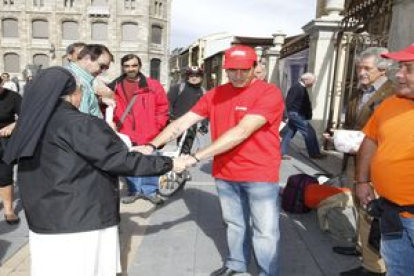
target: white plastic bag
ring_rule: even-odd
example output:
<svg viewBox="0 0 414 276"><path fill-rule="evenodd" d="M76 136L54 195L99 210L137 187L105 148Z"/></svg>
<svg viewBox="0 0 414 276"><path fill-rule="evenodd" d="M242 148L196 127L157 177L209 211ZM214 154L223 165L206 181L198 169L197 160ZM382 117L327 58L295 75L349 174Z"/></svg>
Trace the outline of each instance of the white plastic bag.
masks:
<svg viewBox="0 0 414 276"><path fill-rule="evenodd" d="M336 149L337 150L344 153L354 153L358 152L360 146L364 138L364 133L360 131L346 130L336 130L334 133L334 145Z"/></svg>

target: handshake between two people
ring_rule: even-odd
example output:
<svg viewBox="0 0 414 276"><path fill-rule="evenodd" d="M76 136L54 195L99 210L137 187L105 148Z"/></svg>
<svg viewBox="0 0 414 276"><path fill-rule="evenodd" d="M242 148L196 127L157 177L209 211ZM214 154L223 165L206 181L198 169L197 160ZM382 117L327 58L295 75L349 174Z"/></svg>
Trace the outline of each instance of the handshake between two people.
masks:
<svg viewBox="0 0 414 276"><path fill-rule="evenodd" d="M172 171L176 172L177 173L181 173L185 170L199 162L199 160L193 155L181 155L177 157L173 157L173 167ZM132 152L138 152L145 155L149 155L153 154L154 150L153 146L147 145L142 145L140 146L135 146L130 148L131 153Z"/></svg>

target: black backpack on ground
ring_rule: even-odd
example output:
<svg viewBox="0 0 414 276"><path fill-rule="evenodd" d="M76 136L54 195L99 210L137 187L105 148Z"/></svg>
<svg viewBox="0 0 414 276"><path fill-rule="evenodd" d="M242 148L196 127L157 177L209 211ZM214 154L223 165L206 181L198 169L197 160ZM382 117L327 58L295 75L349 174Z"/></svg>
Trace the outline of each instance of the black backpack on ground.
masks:
<svg viewBox="0 0 414 276"><path fill-rule="evenodd" d="M292 175L288 178L287 183L282 193L282 206L283 210L287 212L300 214L301 213L308 213L311 209L306 206L304 200L305 188L310 184L314 184L319 182L315 177L305 174L295 174L297 175Z"/></svg>

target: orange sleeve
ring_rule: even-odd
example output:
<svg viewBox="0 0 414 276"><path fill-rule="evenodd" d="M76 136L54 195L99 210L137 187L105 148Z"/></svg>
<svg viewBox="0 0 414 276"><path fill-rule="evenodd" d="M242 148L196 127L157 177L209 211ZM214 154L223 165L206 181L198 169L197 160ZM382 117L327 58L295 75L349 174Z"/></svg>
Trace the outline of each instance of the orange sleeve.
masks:
<svg viewBox="0 0 414 276"><path fill-rule="evenodd" d="M368 121L367 123L362 130L365 135L371 139L375 141L377 141L378 128L377 121L377 110L371 117Z"/></svg>

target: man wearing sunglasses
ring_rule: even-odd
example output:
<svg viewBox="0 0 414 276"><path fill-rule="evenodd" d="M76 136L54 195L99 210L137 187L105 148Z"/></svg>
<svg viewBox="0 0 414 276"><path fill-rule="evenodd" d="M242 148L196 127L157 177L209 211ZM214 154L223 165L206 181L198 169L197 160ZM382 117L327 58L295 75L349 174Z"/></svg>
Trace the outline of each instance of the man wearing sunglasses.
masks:
<svg viewBox="0 0 414 276"><path fill-rule="evenodd" d="M98 100L96 96L97 92L93 89L93 83L96 77L109 68L110 64L113 60L113 56L106 46L99 44L89 44L84 46L78 55L77 60L69 63L66 67L68 69L81 81L83 88L83 94L80 107L80 111L89 114L102 118L103 116L100 110Z"/></svg>

